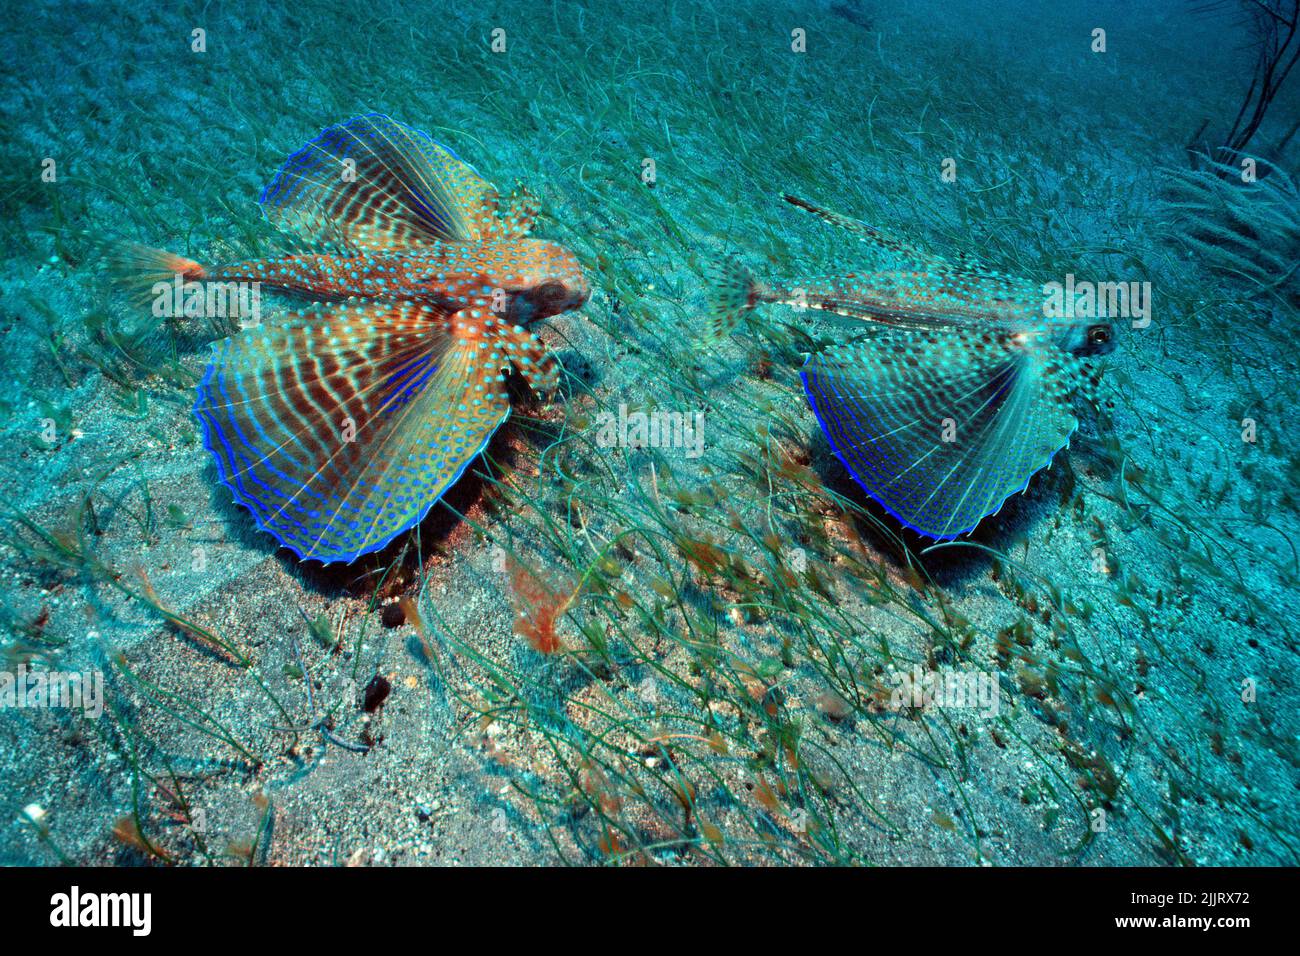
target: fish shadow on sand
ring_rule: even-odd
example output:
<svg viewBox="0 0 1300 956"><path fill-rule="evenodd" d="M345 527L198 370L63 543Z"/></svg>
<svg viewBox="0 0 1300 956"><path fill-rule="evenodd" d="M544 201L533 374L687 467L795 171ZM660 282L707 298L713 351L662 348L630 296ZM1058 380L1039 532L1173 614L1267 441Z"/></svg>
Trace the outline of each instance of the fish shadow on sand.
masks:
<svg viewBox="0 0 1300 956"><path fill-rule="evenodd" d="M829 489L853 502L863 513L850 513L849 521L863 543L897 567L905 565L904 547L915 565L940 587L953 588L965 585L987 574L996 556L988 550L1005 553L1024 540L1039 523L1050 520L1059 508L1068 463L1069 449L1061 449L1051 467L1035 474L1024 492L1010 496L997 514L985 517L971 534L957 538L983 547L945 546L923 553L937 544L943 544L905 527L855 481L833 451L821 429L814 429L809 445L812 455L811 467Z"/></svg>
<svg viewBox="0 0 1300 956"><path fill-rule="evenodd" d="M553 353L562 370L556 395L553 400L558 403L567 403L585 393L590 393L599 386L604 379L604 375L585 357L575 350L567 349Z"/></svg>

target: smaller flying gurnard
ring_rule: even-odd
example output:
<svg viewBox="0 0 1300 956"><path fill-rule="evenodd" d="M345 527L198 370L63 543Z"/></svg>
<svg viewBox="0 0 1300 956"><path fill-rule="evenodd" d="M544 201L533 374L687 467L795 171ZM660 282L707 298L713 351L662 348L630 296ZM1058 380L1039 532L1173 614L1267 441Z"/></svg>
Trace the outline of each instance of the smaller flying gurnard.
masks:
<svg viewBox="0 0 1300 956"><path fill-rule="evenodd" d="M909 271L876 271L762 284L738 262L728 262L714 278L714 334L727 334L747 312L764 302L818 311L852 326L861 339L809 355L800 371L806 396L830 445L855 481L903 525L931 539L948 540L971 531L986 517L994 514L1067 444L1079 423L1072 404L1076 394L1095 397L1095 376L1088 359L1114 350L1113 328L1106 320L1052 316L1042 283L939 259L861 222L788 195L782 198L915 267Z"/></svg>

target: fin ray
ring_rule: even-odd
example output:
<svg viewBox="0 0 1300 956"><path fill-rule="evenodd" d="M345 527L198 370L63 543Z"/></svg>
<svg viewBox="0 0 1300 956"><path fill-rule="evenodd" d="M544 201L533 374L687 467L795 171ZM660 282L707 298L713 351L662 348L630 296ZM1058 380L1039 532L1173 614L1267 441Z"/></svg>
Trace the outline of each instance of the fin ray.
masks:
<svg viewBox="0 0 1300 956"><path fill-rule="evenodd" d="M710 305L711 313L710 336L712 340L722 339L735 330L742 316L753 310L761 299L762 287L751 271L737 259L729 258L709 267L706 273L711 299Z"/></svg>
<svg viewBox="0 0 1300 956"><path fill-rule="evenodd" d="M260 202L269 221L311 243L324 242L369 251L425 246L435 241L467 241L481 238L497 196L494 189L472 167L424 133L379 114L367 114L330 127L290 156L263 191Z"/></svg>
<svg viewBox="0 0 1300 956"><path fill-rule="evenodd" d="M891 330L865 344L832 349L810 357L801 372L807 397L831 446L857 483L907 526L931 538L946 540L973 530L982 518L997 512L1008 497L1024 490L1033 474L1048 465L1079 424L1067 402L1069 388L1062 371L1070 366L1069 357L1048 346L1031 349L1006 345L993 336L959 331L917 333Z"/></svg>
<svg viewBox="0 0 1300 956"><path fill-rule="evenodd" d="M290 316L283 325L248 331L214 345L214 356L200 384L195 409L222 483L253 513L258 525L303 559L349 562L384 545L416 524L466 469L510 412L500 379L501 353L480 348L482 343L455 335L448 314L419 304L364 303L353 300Z"/></svg>

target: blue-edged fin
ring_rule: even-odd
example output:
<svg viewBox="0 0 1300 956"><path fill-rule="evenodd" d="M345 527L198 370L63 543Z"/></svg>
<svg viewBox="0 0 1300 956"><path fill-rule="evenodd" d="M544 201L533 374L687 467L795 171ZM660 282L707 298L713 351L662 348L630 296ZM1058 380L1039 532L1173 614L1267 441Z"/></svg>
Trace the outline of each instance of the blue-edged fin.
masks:
<svg viewBox="0 0 1300 956"><path fill-rule="evenodd" d="M453 332L458 318L423 305L352 301L289 315L283 324L247 330L218 344L198 390L195 412L222 482L253 513L258 525L303 559L345 563L380 548L418 522L484 448L510 411L500 372L507 359L497 349Z"/></svg>
<svg viewBox="0 0 1300 956"><path fill-rule="evenodd" d="M377 113L355 118L327 128L291 156L264 189L260 201L267 219L306 242L363 251L380 251L425 246L436 241L476 241L496 222L497 192L467 163L424 133Z"/></svg>
<svg viewBox="0 0 1300 956"><path fill-rule="evenodd" d="M995 335L965 331L907 332L891 330L864 344L835 348L809 358L801 371L806 395L833 450L862 488L908 527L934 539L949 539L974 529L981 519L999 511L1006 498L1024 490L1033 474L1048 465L1079 425L1068 401L1078 360L1052 347L1015 345Z"/></svg>

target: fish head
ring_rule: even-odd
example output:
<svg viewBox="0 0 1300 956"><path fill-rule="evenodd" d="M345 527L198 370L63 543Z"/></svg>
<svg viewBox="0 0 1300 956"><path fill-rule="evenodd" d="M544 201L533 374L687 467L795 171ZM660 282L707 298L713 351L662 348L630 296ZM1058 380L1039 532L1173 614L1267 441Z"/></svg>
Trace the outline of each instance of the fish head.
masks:
<svg viewBox="0 0 1300 956"><path fill-rule="evenodd" d="M1055 345L1065 351L1077 356L1086 357L1105 355L1113 351L1115 347L1115 336L1112 324L1108 322L1091 320L1084 322L1077 322L1058 327L1055 331Z"/></svg>
<svg viewBox="0 0 1300 956"><path fill-rule="evenodd" d="M569 250L557 244L540 240L519 240L511 243L502 287L509 297L507 316L512 323L523 325L581 307L590 297L590 289L580 264Z"/></svg>

